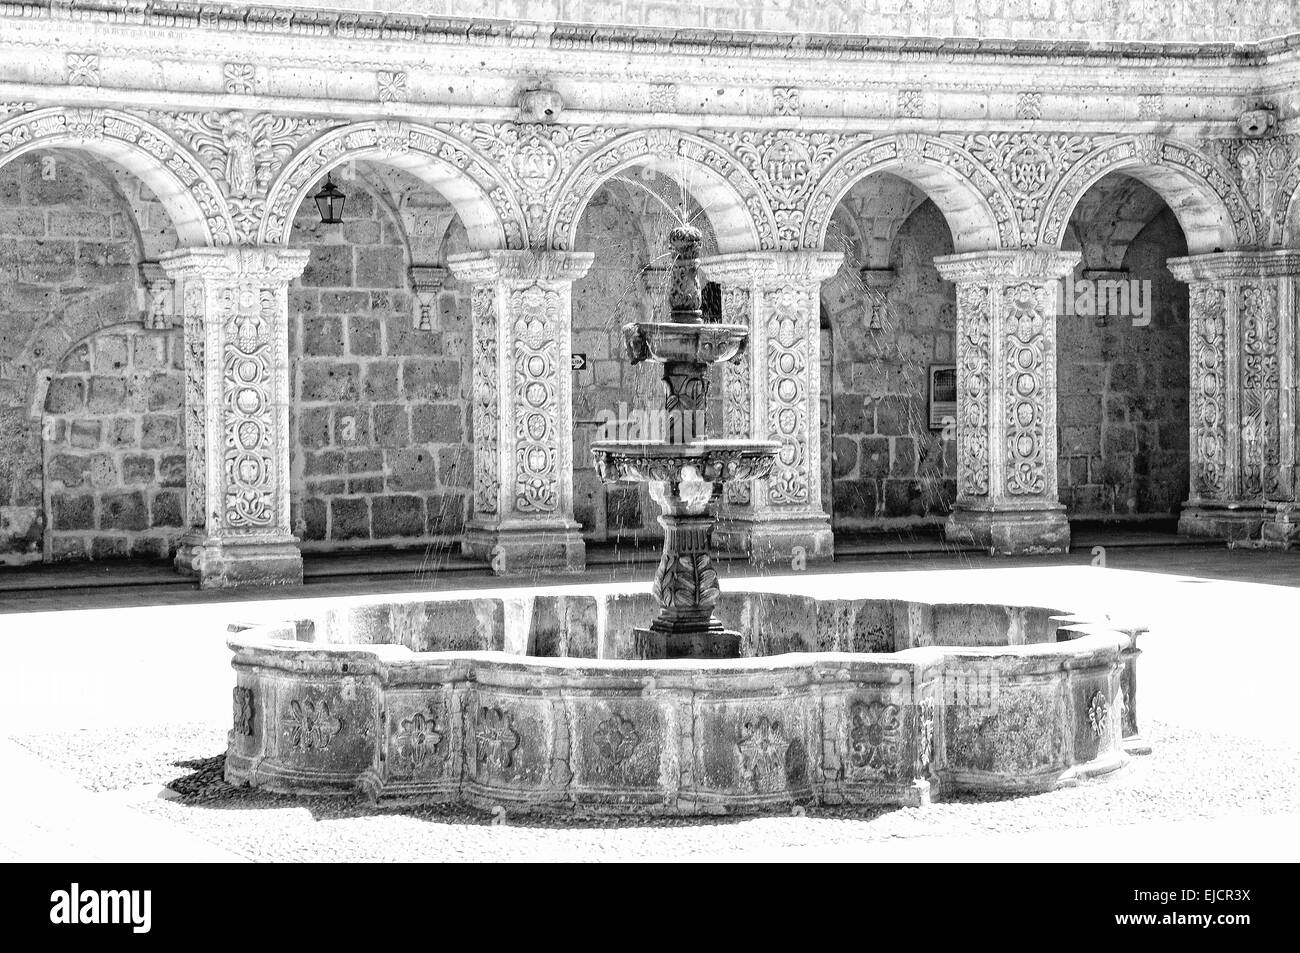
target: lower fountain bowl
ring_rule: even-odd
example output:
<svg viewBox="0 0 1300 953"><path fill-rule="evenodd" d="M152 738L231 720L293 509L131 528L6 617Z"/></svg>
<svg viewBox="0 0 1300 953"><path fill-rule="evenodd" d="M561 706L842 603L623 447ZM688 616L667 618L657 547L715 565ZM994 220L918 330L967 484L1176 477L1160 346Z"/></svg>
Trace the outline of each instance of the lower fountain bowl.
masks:
<svg viewBox="0 0 1300 953"><path fill-rule="evenodd" d="M226 767L228 781L295 795L362 792L382 801L462 803L486 809L648 815L788 811L792 805L917 805L958 792L1026 792L1046 790L1116 771L1137 748L1136 673L1138 627L1094 624L1043 607L828 598L765 592L724 592L717 610L727 627L742 633L742 659L648 661L634 658L634 629L654 608L648 593L576 587L538 595L423 598L321 609L315 617L249 628L231 638L237 683Z"/></svg>

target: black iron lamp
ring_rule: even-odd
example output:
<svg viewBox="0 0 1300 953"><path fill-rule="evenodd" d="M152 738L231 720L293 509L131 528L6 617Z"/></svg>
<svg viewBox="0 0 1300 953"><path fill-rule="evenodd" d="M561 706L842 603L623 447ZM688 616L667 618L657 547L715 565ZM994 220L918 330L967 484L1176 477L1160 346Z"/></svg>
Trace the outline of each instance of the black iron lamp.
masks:
<svg viewBox="0 0 1300 953"><path fill-rule="evenodd" d="M326 225L339 224L343 222L342 216L346 196L332 181L332 176L328 174L326 182L313 197L321 218L321 223Z"/></svg>

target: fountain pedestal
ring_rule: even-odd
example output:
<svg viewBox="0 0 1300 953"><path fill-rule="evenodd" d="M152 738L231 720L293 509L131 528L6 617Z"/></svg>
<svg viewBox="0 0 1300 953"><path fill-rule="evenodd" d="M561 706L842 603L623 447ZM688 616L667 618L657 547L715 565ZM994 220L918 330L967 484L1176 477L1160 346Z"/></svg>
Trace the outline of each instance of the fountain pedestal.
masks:
<svg viewBox="0 0 1300 953"><path fill-rule="evenodd" d="M650 484L651 496L663 509L659 521L665 532L663 553L655 574L652 592L661 610L648 628L633 628L637 656L646 659L675 658L726 658L739 656L740 633L726 629L714 614L720 597L718 577L710 556L711 536L714 519L709 507L719 498L719 484L654 482Z"/></svg>

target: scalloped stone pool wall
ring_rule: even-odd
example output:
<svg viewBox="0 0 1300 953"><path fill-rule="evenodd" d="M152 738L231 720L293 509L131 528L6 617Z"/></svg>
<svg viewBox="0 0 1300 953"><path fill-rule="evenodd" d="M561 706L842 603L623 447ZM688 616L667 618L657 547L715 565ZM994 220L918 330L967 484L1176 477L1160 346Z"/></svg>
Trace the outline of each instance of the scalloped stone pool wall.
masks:
<svg viewBox="0 0 1300 953"><path fill-rule="evenodd" d="M1048 608L729 592L719 615L745 633L745 658L718 662L630 660L631 628L655 608L648 593L423 599L328 609L316 617L251 628L231 638L237 681L227 779L278 791L312 794L364 791L376 799L463 803L511 810L689 814L775 810L795 804L916 804L961 791L1036 791L1115 771L1138 740L1135 672L1139 627L1105 628Z"/></svg>

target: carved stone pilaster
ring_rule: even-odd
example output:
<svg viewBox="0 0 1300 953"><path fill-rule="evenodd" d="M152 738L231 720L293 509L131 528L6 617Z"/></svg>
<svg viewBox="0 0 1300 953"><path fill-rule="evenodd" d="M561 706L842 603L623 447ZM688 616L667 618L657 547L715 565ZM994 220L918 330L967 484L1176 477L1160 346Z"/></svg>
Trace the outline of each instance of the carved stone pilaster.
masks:
<svg viewBox="0 0 1300 953"><path fill-rule="evenodd" d="M1190 535L1238 539L1262 535L1266 542L1288 547L1295 537L1291 512L1297 497L1297 352L1300 290L1300 251L1284 249L1272 251L1229 251L1168 260L1167 265L1176 278L1189 284L1190 342L1190 494L1179 521L1180 532Z"/></svg>
<svg viewBox="0 0 1300 953"><path fill-rule="evenodd" d="M462 548L467 556L488 560L498 574L526 572L544 568L579 571L585 567L585 550L572 508L571 283L586 273L595 257L590 253L492 250L453 256L447 262L453 275L472 285L475 464L473 517L467 525Z"/></svg>
<svg viewBox="0 0 1300 953"><path fill-rule="evenodd" d="M780 440L783 446L769 478L729 485L713 540L720 550L748 553L752 562L788 561L800 551L806 560L833 558L833 538L829 517L821 503L819 308L821 282L835 274L843 257L839 252L794 251L735 253L701 260L705 277L722 285L723 322L748 325L751 334L742 360L724 365L723 388L724 432L727 437Z"/></svg>
<svg viewBox="0 0 1300 953"><path fill-rule="evenodd" d="M958 464L958 496L945 530L950 540L968 542L1007 554L1068 551L1070 534L1063 506L1057 501L1056 374L1056 324L1059 279L1072 271L1081 256L1076 252L1037 250L977 252L938 257L934 261L942 277L957 284Z"/></svg>
<svg viewBox="0 0 1300 953"><path fill-rule="evenodd" d="M298 541L291 532L289 509L289 440L290 364L288 355L287 286L307 265L308 251L265 247L204 248L183 249L163 257L161 264L174 283L184 323L186 384L185 423L187 454L187 534L181 539L176 558L177 569L198 575L202 588L294 584L303 581Z"/></svg>

